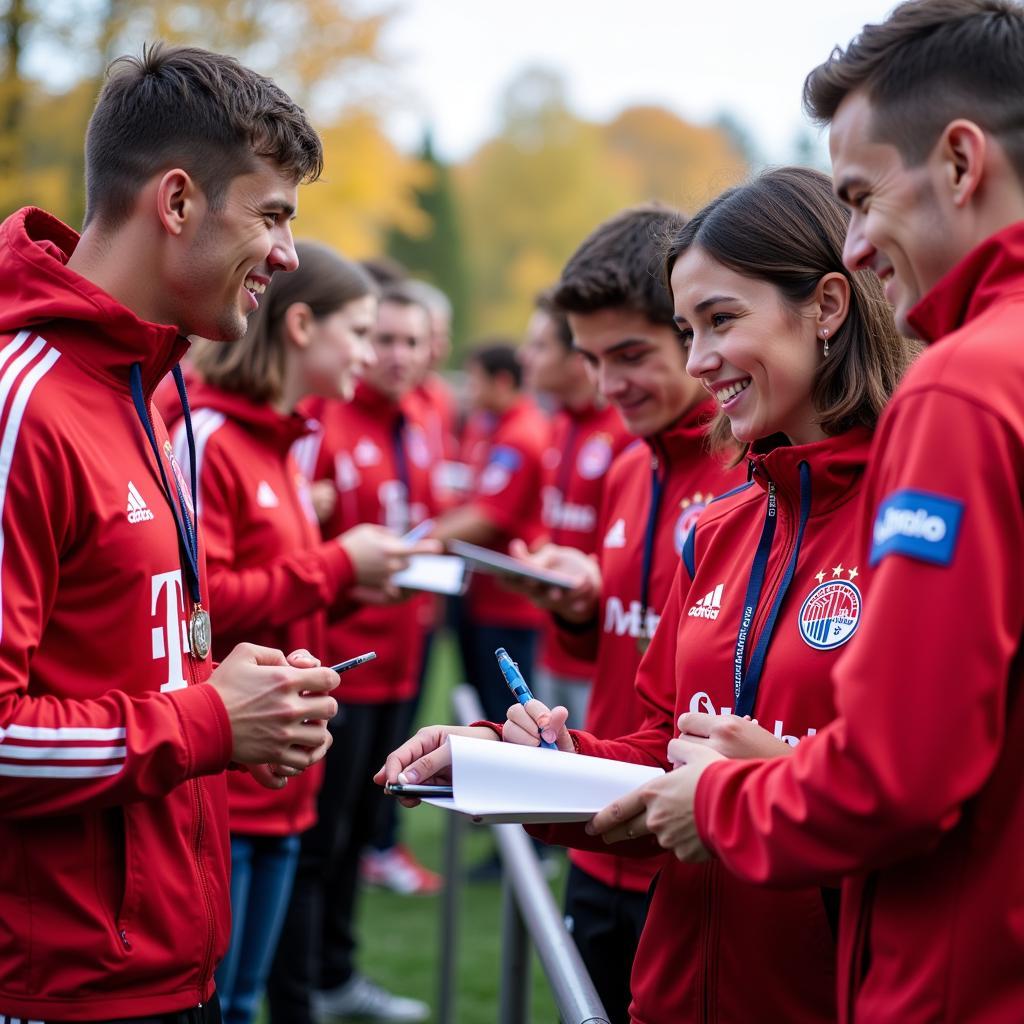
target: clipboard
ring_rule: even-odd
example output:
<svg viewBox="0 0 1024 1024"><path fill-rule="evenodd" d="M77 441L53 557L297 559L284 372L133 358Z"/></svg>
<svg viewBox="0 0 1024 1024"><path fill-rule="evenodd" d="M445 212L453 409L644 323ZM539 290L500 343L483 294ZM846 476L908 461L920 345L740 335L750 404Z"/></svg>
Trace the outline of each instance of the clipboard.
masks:
<svg viewBox="0 0 1024 1024"><path fill-rule="evenodd" d="M500 577L530 580L571 591L580 581L565 574L538 569L520 560L493 550L458 540L449 540L446 545L449 552L462 558L473 570Z"/></svg>

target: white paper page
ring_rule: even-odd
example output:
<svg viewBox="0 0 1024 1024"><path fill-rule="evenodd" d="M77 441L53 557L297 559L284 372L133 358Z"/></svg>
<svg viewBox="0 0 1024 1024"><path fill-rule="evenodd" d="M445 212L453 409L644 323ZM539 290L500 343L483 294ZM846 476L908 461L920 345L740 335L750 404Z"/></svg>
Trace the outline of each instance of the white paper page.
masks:
<svg viewBox="0 0 1024 1024"><path fill-rule="evenodd" d="M652 779L664 774L663 769L553 750L480 740L462 736L450 736L448 741L452 752L453 799L427 800L433 805L460 812L490 823L502 821L529 823L587 820L612 801Z"/></svg>
<svg viewBox="0 0 1024 1024"><path fill-rule="evenodd" d="M405 589L453 595L461 594L464 588L465 576L465 564L462 559L451 555L421 554L410 557L408 568L391 576L391 582L401 588Z"/></svg>

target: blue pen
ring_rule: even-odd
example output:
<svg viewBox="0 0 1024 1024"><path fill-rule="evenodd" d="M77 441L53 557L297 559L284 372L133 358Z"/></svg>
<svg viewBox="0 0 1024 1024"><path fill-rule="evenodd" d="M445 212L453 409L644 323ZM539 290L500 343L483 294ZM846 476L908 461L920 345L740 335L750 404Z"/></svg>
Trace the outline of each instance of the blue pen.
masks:
<svg viewBox="0 0 1024 1024"><path fill-rule="evenodd" d="M517 665L511 658L504 648L497 648L495 654L500 668L508 686L518 703L525 706L533 697L529 688ZM540 737L540 746L549 749L557 749L557 743L549 742Z"/></svg>

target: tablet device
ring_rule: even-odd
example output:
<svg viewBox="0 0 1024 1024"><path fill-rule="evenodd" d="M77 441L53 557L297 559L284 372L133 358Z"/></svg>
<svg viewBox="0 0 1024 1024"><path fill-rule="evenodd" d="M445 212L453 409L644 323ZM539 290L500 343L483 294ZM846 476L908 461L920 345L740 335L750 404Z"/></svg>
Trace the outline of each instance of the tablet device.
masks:
<svg viewBox="0 0 1024 1024"><path fill-rule="evenodd" d="M578 584L579 580L560 573L537 569L526 563L507 555L460 540L449 540L445 546L451 553L460 556L476 571L481 571L492 575L532 580L551 586L570 590Z"/></svg>

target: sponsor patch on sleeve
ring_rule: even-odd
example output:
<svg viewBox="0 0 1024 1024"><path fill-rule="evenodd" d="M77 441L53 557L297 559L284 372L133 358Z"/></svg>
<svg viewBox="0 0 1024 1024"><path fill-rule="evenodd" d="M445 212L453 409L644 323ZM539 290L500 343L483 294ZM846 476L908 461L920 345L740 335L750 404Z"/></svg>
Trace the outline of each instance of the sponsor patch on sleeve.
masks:
<svg viewBox="0 0 1024 1024"><path fill-rule="evenodd" d="M964 508L963 501L941 495L917 490L900 490L889 495L880 505L873 529L870 565L874 566L889 554L900 554L936 565L949 566L953 557Z"/></svg>

